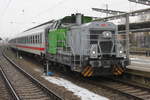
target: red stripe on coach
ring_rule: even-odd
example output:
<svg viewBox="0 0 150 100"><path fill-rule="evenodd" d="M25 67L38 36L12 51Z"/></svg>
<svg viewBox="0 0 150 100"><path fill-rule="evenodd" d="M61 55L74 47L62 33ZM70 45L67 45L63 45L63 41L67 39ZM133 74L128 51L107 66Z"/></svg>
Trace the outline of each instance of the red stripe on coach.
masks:
<svg viewBox="0 0 150 100"><path fill-rule="evenodd" d="M16 45L18 47L22 48L26 48L35 50L44 51L46 49L44 48L34 47L28 46Z"/></svg>

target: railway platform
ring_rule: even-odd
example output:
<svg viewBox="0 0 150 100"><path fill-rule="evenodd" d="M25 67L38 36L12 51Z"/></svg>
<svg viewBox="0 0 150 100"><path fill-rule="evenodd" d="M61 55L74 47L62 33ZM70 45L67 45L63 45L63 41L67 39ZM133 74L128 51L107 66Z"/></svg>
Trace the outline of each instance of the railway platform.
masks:
<svg viewBox="0 0 150 100"><path fill-rule="evenodd" d="M131 81L135 83L144 84L142 85L150 87L150 57L143 56L131 55L130 54L131 64L132 65L127 66L127 70L124 76L125 77L123 78Z"/></svg>
<svg viewBox="0 0 150 100"><path fill-rule="evenodd" d="M145 72L149 72L150 74L150 57L142 56L132 55L130 56L131 62L131 66L130 64L127 68L131 70L136 70Z"/></svg>

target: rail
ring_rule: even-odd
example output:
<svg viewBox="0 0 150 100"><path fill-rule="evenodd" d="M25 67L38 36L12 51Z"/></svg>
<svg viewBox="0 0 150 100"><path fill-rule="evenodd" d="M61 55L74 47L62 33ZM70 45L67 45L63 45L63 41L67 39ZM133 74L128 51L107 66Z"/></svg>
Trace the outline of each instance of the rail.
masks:
<svg viewBox="0 0 150 100"><path fill-rule="evenodd" d="M47 93L47 95L49 95L52 99L53 100L65 100L63 98L59 96L55 93L47 88L46 86L36 79L31 75L21 68L16 64L8 57L4 54L4 53L3 51L3 56L13 65L21 72L26 76L34 83L41 88L41 89ZM19 100L18 98L17 100Z"/></svg>
<svg viewBox="0 0 150 100"><path fill-rule="evenodd" d="M97 86L103 87L103 88L107 89L120 93L129 97L131 97L137 100L149 100L150 98L150 89L143 86L138 85L130 82L123 81L118 79L114 79L105 77L101 77L99 81L101 82L93 81L87 82L93 84Z"/></svg>
<svg viewBox="0 0 150 100"><path fill-rule="evenodd" d="M11 94L14 100L21 100L17 93L16 92L16 91L13 87L11 83L8 79L5 73L1 67L0 72L1 74L6 84L6 85L10 91Z"/></svg>

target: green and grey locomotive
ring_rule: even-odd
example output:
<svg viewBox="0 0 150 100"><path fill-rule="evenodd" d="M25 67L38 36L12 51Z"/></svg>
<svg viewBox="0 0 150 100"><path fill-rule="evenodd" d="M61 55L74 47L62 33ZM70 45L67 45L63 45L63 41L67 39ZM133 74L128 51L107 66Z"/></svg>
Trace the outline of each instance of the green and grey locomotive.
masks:
<svg viewBox="0 0 150 100"><path fill-rule="evenodd" d="M52 21L48 23L40 25L23 32L21 36L16 37L11 40L10 41L11 45L13 45L12 47L26 52L42 56L43 57L51 63L58 63L69 68L73 71L79 72L80 73L85 77L95 76L106 75L121 75L123 74L125 70L127 65L129 65L128 43L128 39L129 39L127 34L118 34L118 30L116 25L110 22L98 21L94 21L93 22L92 17L84 16L80 14L75 14L77 15L68 16L62 19L56 21Z"/></svg>

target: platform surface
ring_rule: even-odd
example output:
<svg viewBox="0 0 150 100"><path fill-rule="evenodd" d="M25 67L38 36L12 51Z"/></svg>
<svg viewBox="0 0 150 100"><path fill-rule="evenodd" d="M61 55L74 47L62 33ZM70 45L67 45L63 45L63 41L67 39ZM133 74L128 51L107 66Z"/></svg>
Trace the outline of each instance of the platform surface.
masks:
<svg viewBox="0 0 150 100"><path fill-rule="evenodd" d="M131 65L127 66L128 69L138 70L141 71L150 72L150 57L143 56L131 55L130 57L131 61Z"/></svg>

